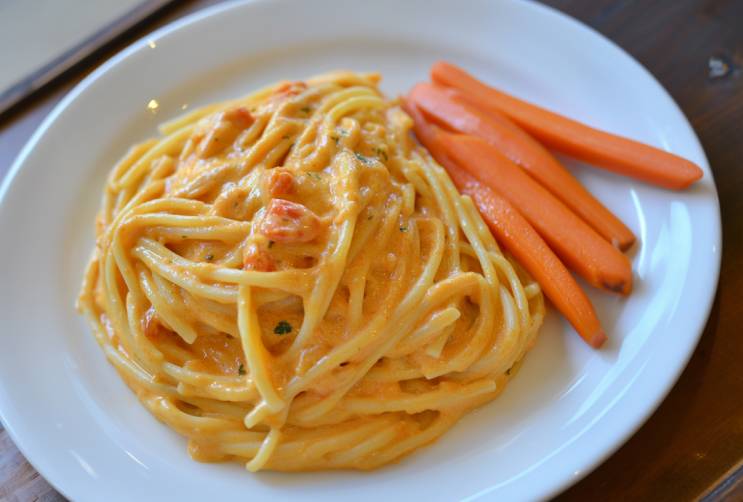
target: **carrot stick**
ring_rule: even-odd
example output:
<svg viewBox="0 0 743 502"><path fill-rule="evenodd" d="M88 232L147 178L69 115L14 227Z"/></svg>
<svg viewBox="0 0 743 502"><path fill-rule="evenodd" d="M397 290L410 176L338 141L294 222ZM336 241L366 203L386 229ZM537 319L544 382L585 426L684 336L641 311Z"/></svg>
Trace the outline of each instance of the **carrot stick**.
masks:
<svg viewBox="0 0 743 502"><path fill-rule="evenodd" d="M425 83L415 85L408 96L425 114L436 122L456 131L481 137L496 147L507 157L525 170L591 226L604 238L622 250L629 248L635 240L633 233L614 215L584 188L576 178L555 159L553 155L500 112L492 111L486 114L469 104L458 91Z"/></svg>
<svg viewBox="0 0 743 502"><path fill-rule="evenodd" d="M491 145L479 138L467 135L457 135L441 131L439 139L448 155L486 185L490 187L512 203L535 228L567 266L582 276L594 286L625 294L630 292L632 279L630 263L627 257L598 235L595 231L544 188L537 183Z"/></svg>
<svg viewBox="0 0 743 502"><path fill-rule="evenodd" d="M546 295L571 324L579 334L591 347L598 348L605 342L606 336L595 313L593 306L583 291L562 263L527 221L510 203L482 184L446 156L441 148L437 148L436 131L428 125L419 110L412 104L406 102L406 110L414 118L416 134L420 140L447 171L460 192L471 197L483 218L495 236L510 253L516 258L541 286Z"/></svg>
<svg viewBox="0 0 743 502"><path fill-rule="evenodd" d="M496 148L477 137L446 132L434 125L429 125L435 133L434 156L436 151L442 152L484 184L509 201L519 210L567 266L582 276L592 285L611 291L630 294L632 280L631 267L627 258L602 238L592 229L550 193L499 152Z"/></svg>
<svg viewBox="0 0 743 502"><path fill-rule="evenodd" d="M498 110L504 113L525 130L546 146L581 160L620 174L632 177L669 189L684 189L702 177L703 171L695 164L681 157L630 139L599 130L509 95L481 82L458 67L445 62L438 62L431 68L431 75L434 82L457 89L475 105L488 111Z"/></svg>

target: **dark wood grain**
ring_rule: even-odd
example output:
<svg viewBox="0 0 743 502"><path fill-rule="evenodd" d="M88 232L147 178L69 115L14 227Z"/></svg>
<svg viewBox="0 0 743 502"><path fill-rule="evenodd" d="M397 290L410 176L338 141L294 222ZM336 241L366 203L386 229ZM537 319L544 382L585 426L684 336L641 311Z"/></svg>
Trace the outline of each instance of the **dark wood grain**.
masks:
<svg viewBox="0 0 743 502"><path fill-rule="evenodd" d="M743 233L743 0L544 0L549 4L590 25L617 43L648 68L668 90L690 120L701 139L713 169L719 193L722 214L724 243L720 283L712 313L696 352L673 390L653 416L625 445L587 477L557 498L561 501L586 500L641 500L664 501L693 500L743 500L743 339ZM0 120L0 178L41 120L66 92L88 72L124 46L162 24L215 1L183 2L96 54L85 68L80 68ZM38 476L15 449L4 431L0 431L0 500L59 500L59 496ZM715 71L709 71L711 57Z"/></svg>
<svg viewBox="0 0 743 502"><path fill-rule="evenodd" d="M701 498L702 502L709 502L720 501L731 502L743 500L743 460L723 475L718 482L714 483Z"/></svg>
<svg viewBox="0 0 743 502"><path fill-rule="evenodd" d="M32 467L15 447L7 434L0 424L0 501L9 502L24 502L32 500L38 500L46 502L58 502L66 500L50 486Z"/></svg>

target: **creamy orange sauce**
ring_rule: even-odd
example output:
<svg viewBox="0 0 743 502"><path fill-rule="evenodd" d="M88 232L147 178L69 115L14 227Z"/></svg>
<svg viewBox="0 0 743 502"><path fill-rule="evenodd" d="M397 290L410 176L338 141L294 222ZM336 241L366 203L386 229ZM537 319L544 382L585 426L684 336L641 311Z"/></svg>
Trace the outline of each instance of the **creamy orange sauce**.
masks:
<svg viewBox="0 0 743 502"><path fill-rule="evenodd" d="M153 415L189 438L189 454L202 461L239 459L252 468L291 470L334 468L371 468L393 461L436 439L467 411L495 397L507 379L504 375L523 354L522 339L535 333L541 318L541 295L532 295L525 318L536 318L526 330L510 329L501 310L499 277L487 277L480 260L460 251L467 238L489 253L500 253L490 235L475 230L478 214L463 205L446 174L427 157L409 134L410 120L395 102L385 101L375 87L376 78L344 73L315 83L285 82L253 101L243 100L185 122L168 133L179 139L143 164L137 160L158 142L133 150L135 156L116 168L99 221L98 255L91 264L99 269L91 288L80 296L102 327L107 341L127 363L110 358ZM469 366L485 358L497 340L509 349L469 374ZM142 197L125 218L115 219L134 195ZM111 264L115 267L112 284L106 283ZM515 333L517 340L500 340Z"/></svg>

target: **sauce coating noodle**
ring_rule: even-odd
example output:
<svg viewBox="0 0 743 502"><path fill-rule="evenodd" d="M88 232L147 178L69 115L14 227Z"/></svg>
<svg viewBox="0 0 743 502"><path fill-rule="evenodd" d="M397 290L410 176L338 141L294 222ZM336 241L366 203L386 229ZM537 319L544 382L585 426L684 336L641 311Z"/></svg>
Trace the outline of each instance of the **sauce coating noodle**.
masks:
<svg viewBox="0 0 743 502"><path fill-rule="evenodd" d="M497 396L532 343L544 317L544 300L538 285L509 257L503 254L469 199L460 195L445 172L412 137L410 117L377 90L378 75L337 72L298 82L281 82L241 99L208 106L161 126L162 136L133 147L109 175L97 224L97 240L78 301L107 357L152 414L188 439L190 455L201 461L238 460L250 470L370 469L394 461L439 437L465 413Z"/></svg>

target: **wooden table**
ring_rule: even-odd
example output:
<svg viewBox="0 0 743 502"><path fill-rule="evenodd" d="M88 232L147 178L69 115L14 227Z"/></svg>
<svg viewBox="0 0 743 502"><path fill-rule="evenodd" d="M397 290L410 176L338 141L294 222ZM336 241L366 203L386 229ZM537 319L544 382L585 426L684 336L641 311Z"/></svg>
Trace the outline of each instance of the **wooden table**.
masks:
<svg viewBox="0 0 743 502"><path fill-rule="evenodd" d="M649 2L622 0L546 0L545 2L577 18L609 37L640 61L658 78L685 112L700 137L714 172L721 202L724 242L720 283L710 318L695 354L673 390L647 423L617 452L592 473L557 499L562 500L674 500L743 500L743 339L743 235L743 0L672 0ZM53 84L0 119L0 178L4 175L20 149L53 106L90 71L137 38L166 23L212 3L217 0L179 1L101 50ZM0 500L64 500L22 457L0 426Z"/></svg>

